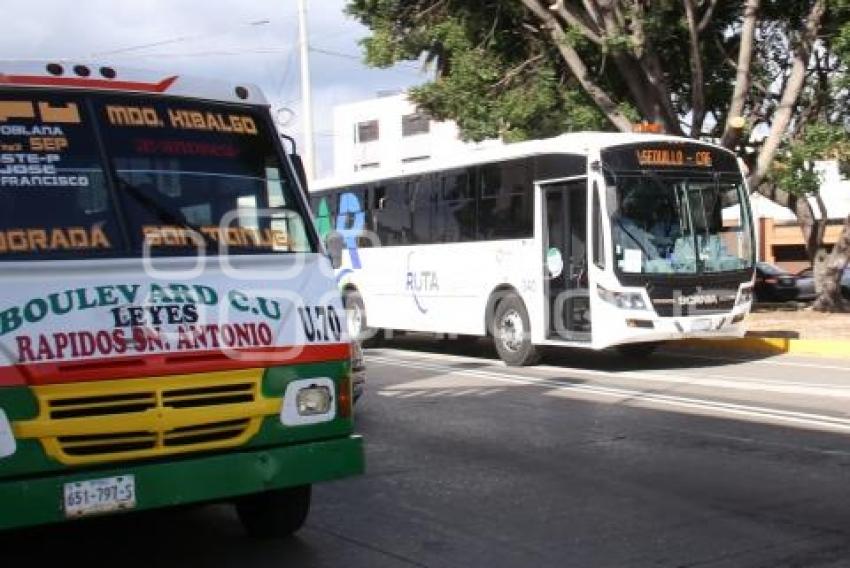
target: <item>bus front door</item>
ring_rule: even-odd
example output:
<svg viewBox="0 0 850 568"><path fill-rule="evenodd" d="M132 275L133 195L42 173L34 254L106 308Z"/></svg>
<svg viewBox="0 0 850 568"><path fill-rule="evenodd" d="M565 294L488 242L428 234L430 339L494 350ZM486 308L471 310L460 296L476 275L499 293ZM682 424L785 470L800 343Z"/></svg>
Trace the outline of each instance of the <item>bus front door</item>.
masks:
<svg viewBox="0 0 850 568"><path fill-rule="evenodd" d="M544 206L543 217L544 271L546 311L548 321L547 338L574 341L591 341L590 304L588 294L587 263L587 179L583 178L569 181L543 185Z"/></svg>

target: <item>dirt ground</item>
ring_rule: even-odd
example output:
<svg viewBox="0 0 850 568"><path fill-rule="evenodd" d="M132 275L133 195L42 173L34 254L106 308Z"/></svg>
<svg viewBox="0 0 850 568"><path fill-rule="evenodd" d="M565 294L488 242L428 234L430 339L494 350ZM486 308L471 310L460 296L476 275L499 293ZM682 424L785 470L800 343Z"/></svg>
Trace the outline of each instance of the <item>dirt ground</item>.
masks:
<svg viewBox="0 0 850 568"><path fill-rule="evenodd" d="M808 308L798 309L790 307L756 307L746 320L749 335L772 337L782 337L806 339L850 339L850 313L834 314L815 312Z"/></svg>

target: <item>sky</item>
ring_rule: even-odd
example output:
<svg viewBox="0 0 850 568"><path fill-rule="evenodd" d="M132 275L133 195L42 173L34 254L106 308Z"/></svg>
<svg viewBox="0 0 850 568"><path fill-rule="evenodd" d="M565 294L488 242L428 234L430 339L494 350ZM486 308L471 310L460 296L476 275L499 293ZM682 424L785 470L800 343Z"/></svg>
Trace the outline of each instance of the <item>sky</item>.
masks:
<svg viewBox="0 0 850 568"><path fill-rule="evenodd" d="M284 130L301 141L300 71L299 66L297 0L30 0L23 2L0 0L0 8L7 23L0 37L0 60L43 59L107 63L117 68L132 67L221 79L237 83L254 83L259 85L275 110L285 106L296 114ZM371 69L362 64L362 50L357 41L369 35L369 30L343 14L346 0L306 0L310 51L311 80L318 177L333 173L333 141L332 106L372 98L380 91L401 90L428 80L416 62L402 63L391 69Z"/></svg>

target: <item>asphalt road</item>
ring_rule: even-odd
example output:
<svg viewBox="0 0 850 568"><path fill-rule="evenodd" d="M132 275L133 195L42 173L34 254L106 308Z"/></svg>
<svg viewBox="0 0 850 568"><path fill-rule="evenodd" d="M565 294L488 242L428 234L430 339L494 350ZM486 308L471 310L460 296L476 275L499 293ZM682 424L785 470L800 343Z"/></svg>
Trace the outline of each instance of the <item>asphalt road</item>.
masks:
<svg viewBox="0 0 850 568"><path fill-rule="evenodd" d="M315 487L312 515L297 537L281 542L246 539L230 507L220 506L110 518L8 534L0 538L2 565L14 566L13 560L39 565L56 556L68 563L123 566L170 566L511 567L828 567L850 566L850 362L782 356L739 360L712 353L659 353L642 362L627 361L612 354L557 350L539 366L517 370L501 365L485 345L406 339L366 353L369 370L367 393L358 405L358 427L367 439L367 475Z"/></svg>

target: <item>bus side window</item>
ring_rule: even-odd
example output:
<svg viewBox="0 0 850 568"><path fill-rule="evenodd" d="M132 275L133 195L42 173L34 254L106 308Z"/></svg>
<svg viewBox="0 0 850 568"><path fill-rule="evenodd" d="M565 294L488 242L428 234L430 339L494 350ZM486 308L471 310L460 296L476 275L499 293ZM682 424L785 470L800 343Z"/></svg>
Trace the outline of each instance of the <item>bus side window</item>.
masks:
<svg viewBox="0 0 850 568"><path fill-rule="evenodd" d="M383 206L380 210L376 211L375 220L376 231L382 245L402 245L409 244L412 227L410 205L406 180L402 180L386 183L386 196L383 202Z"/></svg>
<svg viewBox="0 0 850 568"><path fill-rule="evenodd" d="M386 202L386 187L382 185L380 186L373 186L371 193L370 210L374 211L378 211L384 209Z"/></svg>
<svg viewBox="0 0 850 568"><path fill-rule="evenodd" d="M480 170L480 196L478 214L478 239L510 239L527 238L532 235L533 219L533 206L531 169L527 158L483 166Z"/></svg>
<svg viewBox="0 0 850 568"><path fill-rule="evenodd" d="M413 178L409 186L410 190L412 225L412 244L429 244L433 242L433 232L432 221L435 204L435 189L439 189L434 182L439 179L436 175L427 174Z"/></svg>
<svg viewBox="0 0 850 568"><path fill-rule="evenodd" d="M598 184L594 183L592 207L593 231L593 237L592 241L593 251L593 261L596 266L601 269L605 269L606 261L603 228L603 220L601 206L601 199Z"/></svg>
<svg viewBox="0 0 850 568"><path fill-rule="evenodd" d="M476 236L476 227L475 222L476 208L474 188L471 182L469 170L458 170L442 173L438 179L440 192L436 197L433 222L433 242L444 243L473 241Z"/></svg>

